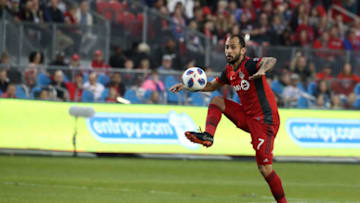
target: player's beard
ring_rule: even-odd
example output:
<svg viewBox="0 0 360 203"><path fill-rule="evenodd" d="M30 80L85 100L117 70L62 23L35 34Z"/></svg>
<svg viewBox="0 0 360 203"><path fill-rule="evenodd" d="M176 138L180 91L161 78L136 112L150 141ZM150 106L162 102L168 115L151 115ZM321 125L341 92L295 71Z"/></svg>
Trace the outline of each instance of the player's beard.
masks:
<svg viewBox="0 0 360 203"><path fill-rule="evenodd" d="M227 55L226 59L228 63L232 65L239 61L241 56L241 54L239 54L234 57L230 56L232 57L228 57Z"/></svg>

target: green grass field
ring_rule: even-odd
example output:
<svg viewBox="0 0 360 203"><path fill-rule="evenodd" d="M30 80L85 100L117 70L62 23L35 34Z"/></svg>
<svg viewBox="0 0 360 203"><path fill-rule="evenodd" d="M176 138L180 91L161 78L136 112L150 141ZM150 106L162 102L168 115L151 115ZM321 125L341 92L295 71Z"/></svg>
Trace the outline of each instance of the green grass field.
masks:
<svg viewBox="0 0 360 203"><path fill-rule="evenodd" d="M228 161L173 160L163 160L128 158L73 158L51 157L0 156L0 202L128 202L134 203L143 202L175 202L192 202L196 203L223 202L274 202L270 192L264 180L257 170L254 162ZM360 202L360 165L340 164L285 163L275 163L274 167L283 180L284 185L289 202L307 202L311 203L326 202Z"/></svg>

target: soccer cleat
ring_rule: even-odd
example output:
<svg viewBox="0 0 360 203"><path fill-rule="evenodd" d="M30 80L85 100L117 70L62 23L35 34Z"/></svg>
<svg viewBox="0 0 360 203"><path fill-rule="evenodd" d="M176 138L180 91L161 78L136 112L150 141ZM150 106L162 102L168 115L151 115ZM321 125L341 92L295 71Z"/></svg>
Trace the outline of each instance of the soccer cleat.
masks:
<svg viewBox="0 0 360 203"><path fill-rule="evenodd" d="M206 147L210 147L213 143L213 136L210 134L206 132L196 132L186 131L185 134L186 137L192 142L196 143L201 144Z"/></svg>

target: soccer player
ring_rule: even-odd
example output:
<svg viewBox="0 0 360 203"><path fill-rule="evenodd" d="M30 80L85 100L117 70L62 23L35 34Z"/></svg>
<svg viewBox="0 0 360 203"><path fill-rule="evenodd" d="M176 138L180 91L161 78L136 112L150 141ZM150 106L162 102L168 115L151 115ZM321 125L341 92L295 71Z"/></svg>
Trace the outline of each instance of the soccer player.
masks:
<svg viewBox="0 0 360 203"><path fill-rule="evenodd" d="M256 160L259 170L264 177L268 184L274 197L278 203L287 203L282 185L280 177L275 172L272 167L273 149L273 143L279 128L280 121L277 107L274 95L266 80L265 73L272 69L276 63L276 59L272 57L252 58L245 56L246 50L244 37L238 35L233 35L226 39L225 48L225 52L227 64L221 76L208 83L201 91L214 91L224 85L232 85L241 100L240 104L220 96L214 97L209 104L205 132L185 132L185 136L192 142L201 144L209 148L213 143L215 132L222 115L223 114L239 128L250 133L252 140L252 144L253 148L256 152ZM173 92L178 92L186 87L180 82L169 89Z"/></svg>

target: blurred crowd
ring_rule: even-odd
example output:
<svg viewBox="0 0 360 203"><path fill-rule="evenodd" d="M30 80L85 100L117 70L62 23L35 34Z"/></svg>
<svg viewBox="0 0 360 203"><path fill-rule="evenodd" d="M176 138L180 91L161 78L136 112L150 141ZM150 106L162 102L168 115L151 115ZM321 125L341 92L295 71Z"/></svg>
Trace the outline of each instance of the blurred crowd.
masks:
<svg viewBox="0 0 360 203"><path fill-rule="evenodd" d="M251 44L264 46L275 45L290 46L311 47L315 49L325 48L335 50L343 49L352 50L359 50L360 30L360 21L351 18L351 14L359 16L360 10L360 5L359 1L353 0L246 0L174 0L166 2L165 0L145 0L145 2L163 14L170 15L173 21L171 28L177 39L181 40L185 39L185 26L203 33L213 41L222 44L228 33L241 34L247 36ZM327 15L332 5L337 5L347 10L350 14L334 10L331 15ZM170 25L162 24L163 28Z"/></svg>
<svg viewBox="0 0 360 203"><path fill-rule="evenodd" d="M92 61L81 59L81 51L76 43L81 43L86 29L60 29L58 43L64 47L58 49L53 60L40 51L29 53L27 65L23 66L15 64L12 57L6 52L1 53L0 78L0 96L4 98L13 98L83 102L119 102L123 98L135 103L207 105L211 97L219 95L239 100L231 87L225 87L213 93L194 93L184 92L173 94L167 90L182 79L180 74L173 72L204 63L198 55L205 51L204 43L196 32L200 32L209 38L219 52L223 52L223 42L228 33L239 34L246 36L249 48L256 46L266 47L275 45L305 47L316 49L343 50L358 50L360 37L360 21L355 21L342 14L326 15L332 4L339 5L357 15L359 5L357 1L306 0L298 1L274 0L270 1L262 0L227 0L173 0L167 2L163 0L144 0L143 2L160 14L149 16L149 38L147 43L141 43L138 39L126 50L122 44L113 43L109 59L105 58L102 50L92 51ZM275 94L279 107L298 108L350 109L360 109L360 80L356 63L347 63L344 56L315 51L311 58L303 52L298 52L281 64L276 65L274 74L268 75L268 81ZM0 14L8 13L18 22L29 22L41 24L45 22L81 25L90 25L94 22L88 7L93 5L87 1L79 0L77 4L68 4L58 0L43 1L39 0L0 0ZM133 6L134 2L113 0L98 0L93 1L98 12L118 26L130 33L130 40L137 39L144 22L142 10ZM218 74L212 72L212 68L205 68L210 81ZM340 62L341 68L334 71L334 62ZM44 33L42 39L46 44L48 39ZM36 29L42 29L46 33L46 27L40 26Z"/></svg>
<svg viewBox="0 0 360 203"><path fill-rule="evenodd" d="M164 55L161 65L157 67L151 67L149 61L143 59L135 68L135 63L132 59L122 56L121 49L115 49L108 63L103 59L103 54L100 50L96 50L90 63L81 60L79 55L75 54L68 60L61 51L57 55L55 60L46 63L42 52L33 52L29 55L28 64L25 68L13 65L11 58L5 51L1 56L0 81L0 97L8 98L34 99L56 101L91 102L119 102L119 98L128 100L132 103L171 104L185 104L202 106L207 105L211 97L221 95L241 102L231 87L226 86L217 91L210 93L198 93L182 92L178 94L171 93L168 89L173 85L181 81L181 74L173 72L173 61L171 55ZM276 74L272 74L267 77L270 85L275 94L279 107L297 108L346 109L360 109L360 77L353 73L353 68L350 63L345 63L342 71L336 75L332 72L332 68L325 66L321 72L316 72L314 66L299 51L286 69L277 67ZM116 63L120 59L124 60L124 68L112 67L108 64ZM209 82L216 76L210 68L205 68ZM193 67L194 63L189 63L187 67Z"/></svg>
<svg viewBox="0 0 360 203"><path fill-rule="evenodd" d="M62 0L0 0L0 18L13 19L13 22L21 23L25 23L26 33L27 37L31 40L37 41L39 40L43 49L48 46L53 37L51 31L52 27L48 24L54 23L58 24L59 28L56 33L56 46L58 50L64 51L72 53L86 50L80 50L80 44L89 43L90 34L89 36L90 29L88 28L94 24L93 16L91 14L89 10L89 3L87 0L83 0L69 1L66 2ZM86 49L86 45L81 47Z"/></svg>

